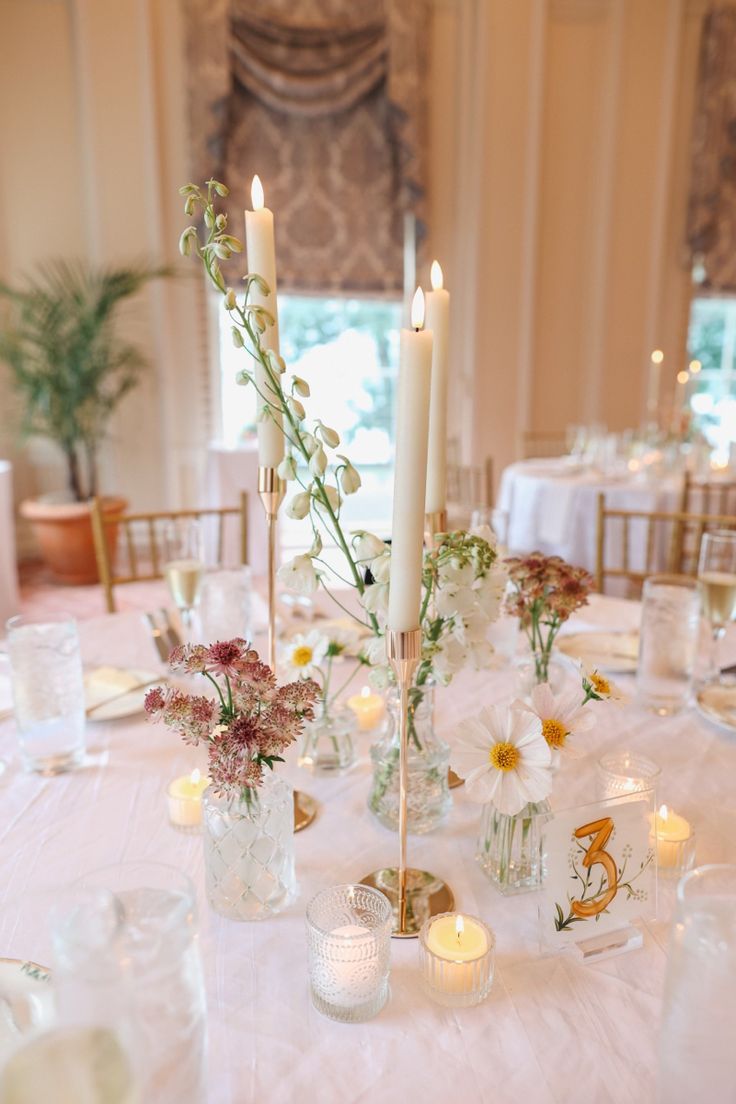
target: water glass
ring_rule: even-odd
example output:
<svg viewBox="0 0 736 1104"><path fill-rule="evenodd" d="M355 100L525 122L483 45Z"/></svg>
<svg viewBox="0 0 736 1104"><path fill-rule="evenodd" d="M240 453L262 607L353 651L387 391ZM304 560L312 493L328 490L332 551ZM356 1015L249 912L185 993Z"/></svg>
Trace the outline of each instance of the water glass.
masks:
<svg viewBox="0 0 736 1104"><path fill-rule="evenodd" d="M23 616L14 617L7 622L8 645L14 708L21 760L26 770L52 774L71 769L83 761L85 750L85 708L83 674L77 625L71 617L63 614L36 619Z"/></svg>
<svg viewBox="0 0 736 1104"><path fill-rule="evenodd" d="M736 1020L736 865L711 865L693 869L678 884L676 908L671 931L659 1050L660 1068L658 1100L663 1104L689 1104L695 1100L736 1101L736 1051L734 1047L733 1031Z"/></svg>
<svg viewBox="0 0 736 1104"><path fill-rule="evenodd" d="M54 982L60 1021L67 1026L81 1028L98 1027L113 1034L129 1057L142 1100L165 1104L201 1104L205 1100L206 1016L203 979L196 934L196 911L193 887L187 876L164 864L140 862L107 867L83 877L53 911Z"/></svg>
<svg viewBox="0 0 736 1104"><path fill-rule="evenodd" d="M717 530L704 533L699 553L698 576L703 614L710 623L711 633L711 669L709 681L722 681L718 659L719 643L725 634L727 625L736 618L736 532L731 530Z"/></svg>
<svg viewBox="0 0 736 1104"><path fill-rule="evenodd" d="M203 640L208 642L233 639L239 637L252 641L252 586L250 569L245 566L238 569L213 571L205 573L201 589L199 614Z"/></svg>
<svg viewBox="0 0 736 1104"><path fill-rule="evenodd" d="M307 906L307 920L311 995L314 1006L325 1016L346 1023L362 1022L371 1018L379 1012L388 999L392 910L388 898L378 890L361 885L342 885L319 892Z"/></svg>
<svg viewBox="0 0 736 1104"><path fill-rule="evenodd" d="M700 600L696 581L686 576L674 575L657 575L644 580L637 685L640 699L644 705L661 715L674 714L686 705L690 695L698 647Z"/></svg>

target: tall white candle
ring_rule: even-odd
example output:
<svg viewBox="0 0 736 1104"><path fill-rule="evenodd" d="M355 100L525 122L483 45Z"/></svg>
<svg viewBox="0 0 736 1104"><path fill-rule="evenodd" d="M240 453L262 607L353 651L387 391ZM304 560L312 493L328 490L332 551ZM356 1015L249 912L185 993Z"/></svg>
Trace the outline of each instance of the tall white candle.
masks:
<svg viewBox="0 0 736 1104"><path fill-rule="evenodd" d="M276 266L273 212L264 205L264 192L258 175L253 178L251 193L253 210L245 210L245 226L248 267L249 273L259 274L269 287L269 294L265 295L255 284L251 289L249 302L262 306L271 313L275 321L273 326L267 328L261 339L264 348L279 352ZM284 455L284 442L282 426L282 417L279 413L272 417L262 418L257 424L259 459L259 465L263 467L277 467ZM268 396L272 393L265 368L257 360L255 370L255 379L259 395L257 399L259 412L265 404L262 395Z"/></svg>
<svg viewBox="0 0 736 1104"><path fill-rule="evenodd" d="M426 295L426 308L425 329L433 335L427 476L425 511L431 513L444 510L446 506L446 475L449 324L450 295L443 287L443 274L439 263L435 260L431 267L432 290Z"/></svg>
<svg viewBox="0 0 736 1104"><path fill-rule="evenodd" d="M431 333L422 330L424 314L424 298L422 290L417 288L412 306L412 330L401 329L396 428L396 442L388 626L393 631L406 631L419 628L419 622L427 465L427 452L433 339Z"/></svg>

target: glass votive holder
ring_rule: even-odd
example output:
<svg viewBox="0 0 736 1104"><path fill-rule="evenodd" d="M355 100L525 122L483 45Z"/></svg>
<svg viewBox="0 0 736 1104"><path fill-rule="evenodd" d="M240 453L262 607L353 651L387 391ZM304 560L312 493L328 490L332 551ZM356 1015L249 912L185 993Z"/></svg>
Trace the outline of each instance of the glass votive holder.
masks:
<svg viewBox="0 0 736 1104"><path fill-rule="evenodd" d="M495 937L490 928L477 918L454 913L442 913L426 920L419 934L419 951L425 992L436 1002L448 1007L468 1007L482 1002L491 990L494 973L495 951Z"/></svg>
<svg viewBox="0 0 736 1104"><path fill-rule="evenodd" d="M390 947L392 924L392 912L389 900L383 893L370 887L345 884L321 891L309 903L306 914L308 934L309 968L311 998L316 1009L329 1018L346 1023L362 1022L375 1016L385 1005L389 992Z"/></svg>
<svg viewBox="0 0 736 1104"><path fill-rule="evenodd" d="M167 808L170 824L179 831L197 834L202 828L202 796L210 783L210 778L202 775L199 769L194 769L191 774L175 778L169 785L166 792Z"/></svg>
<svg viewBox="0 0 736 1104"><path fill-rule="evenodd" d="M666 805L661 805L655 814L650 817L650 841L652 846L656 848L658 871L660 877L678 878L694 867L696 838L691 824L684 818Z"/></svg>
<svg viewBox="0 0 736 1104"><path fill-rule="evenodd" d="M597 762L597 795L599 800L624 796L655 788L662 769L649 758L631 751L621 751L605 755Z"/></svg>

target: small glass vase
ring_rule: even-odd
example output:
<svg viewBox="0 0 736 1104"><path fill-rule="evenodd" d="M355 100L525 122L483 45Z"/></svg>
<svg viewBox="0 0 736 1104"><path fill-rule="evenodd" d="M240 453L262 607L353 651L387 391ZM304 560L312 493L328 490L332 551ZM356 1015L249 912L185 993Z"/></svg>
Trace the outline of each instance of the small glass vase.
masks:
<svg viewBox="0 0 736 1104"><path fill-rule="evenodd" d="M492 803L485 804L482 813L476 858L481 868L498 890L505 895L535 890L541 887L544 873L543 829L550 806L548 800L536 803L529 803L515 816L499 813Z"/></svg>
<svg viewBox="0 0 736 1104"><path fill-rule="evenodd" d="M410 726L408 742L408 776L407 815L408 831L415 834L425 834L440 825L448 815L452 801L448 783L449 747L434 731L434 689L428 686L419 690L415 687L410 694ZM399 739L400 735L399 692L394 688L387 696L387 720L384 735L370 750L373 767L373 779L368 801L369 808L385 827L398 831L399 807Z"/></svg>
<svg viewBox="0 0 736 1104"><path fill-rule="evenodd" d="M357 726L355 715L348 709L338 709L330 712L319 713L312 722L305 722L301 752L298 760L299 765L315 772L326 773L347 770L355 761L353 735Z"/></svg>
<svg viewBox="0 0 736 1104"><path fill-rule="evenodd" d="M570 672L570 668L554 647L550 652L540 649L528 652L516 658L515 662L516 674L516 691L519 696L527 696L538 685L548 682L553 693L558 693L562 688L566 678Z"/></svg>
<svg viewBox="0 0 736 1104"><path fill-rule="evenodd" d="M294 811L292 787L278 775L268 771L261 786L252 792L248 801L215 795L213 787L208 787L202 798L205 877L208 902L216 912L232 920L259 920L280 912L295 898L297 889L294 862Z"/></svg>

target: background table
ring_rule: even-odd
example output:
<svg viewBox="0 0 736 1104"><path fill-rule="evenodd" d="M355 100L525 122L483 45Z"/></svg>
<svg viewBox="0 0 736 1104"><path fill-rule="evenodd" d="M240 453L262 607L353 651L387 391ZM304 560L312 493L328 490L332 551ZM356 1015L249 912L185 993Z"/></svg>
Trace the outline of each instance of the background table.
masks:
<svg viewBox="0 0 736 1104"><path fill-rule="evenodd" d="M202 760L171 733L140 718L89 726L89 742L99 755L85 770L49 779L21 773L14 764L0 780L3 814L0 865L0 954L44 961L40 929L45 919L34 904L40 891L99 866L124 860L147 859L172 863L189 873L197 887L210 1022L210 1104L293 1104L297 1101L343 1104L461 1101L465 1104L553 1104L650 1104L654 1097L657 1035L672 884L663 883L661 920L645 923L643 949L593 965L582 966L569 956L539 956L535 893L505 898L494 890L473 860L480 811L458 790L447 826L425 837L409 839L409 860L448 879L462 911L483 917L497 933L497 976L489 999L477 1008L448 1010L431 1003L421 992L416 940L392 943L391 1001L376 1019L363 1025L341 1025L322 1018L311 1006L308 991L304 909L311 895L323 887L352 880L397 859L397 836L377 824L367 809L370 735L359 736L357 766L339 777L312 777L296 767L294 748L284 774L323 803L316 823L295 838L300 897L284 914L260 923L234 923L211 912L204 897L201 839L177 833L167 822L164 793L167 782ZM655 759L662 767L661 799L688 818L697 831L699 862L734 861L736 740L688 711L672 719L657 718L635 707L598 706L596 731L586 738L588 753L582 760L567 760L557 779L552 803L559 808L594 797L594 763L603 752L627 745ZM127 612L82 623L83 654L88 663L131 663L156 669L156 656L139 615ZM513 694L513 682L503 671L463 675L437 695L438 729L451 741L454 724L485 702ZM638 604L595 596L584 617L592 624L628 628L638 624ZM0 725L0 754L13 756L13 722Z"/></svg>
<svg viewBox="0 0 736 1104"><path fill-rule="evenodd" d="M594 470L571 466L565 457L522 461L508 466L502 474L497 506L508 513L507 546L514 552L540 551L548 555L557 555L592 572L595 568L597 502L599 493L605 493L607 505L613 508L648 511L677 509L682 485L681 476L673 475L645 480L641 476L607 477ZM632 528L632 568L642 567L645 553L645 529L644 525ZM665 538L657 549L658 559L655 570L666 568L667 542ZM640 548L635 544L640 537Z"/></svg>

